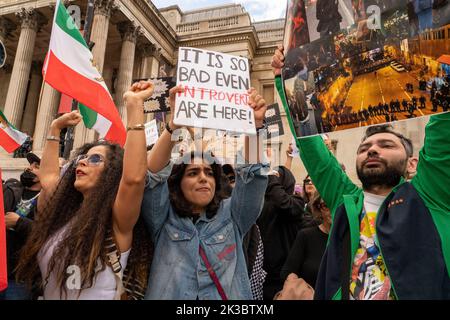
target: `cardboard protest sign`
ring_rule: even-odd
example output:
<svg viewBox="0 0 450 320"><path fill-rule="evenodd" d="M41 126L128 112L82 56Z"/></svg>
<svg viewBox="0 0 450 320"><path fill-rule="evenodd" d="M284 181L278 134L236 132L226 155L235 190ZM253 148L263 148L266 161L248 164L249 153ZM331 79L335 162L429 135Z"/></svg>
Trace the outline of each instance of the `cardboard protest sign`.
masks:
<svg viewBox="0 0 450 320"><path fill-rule="evenodd" d="M273 138L275 137L284 135L284 130L281 116L280 109L278 103L276 103L269 106L268 106L265 117L266 117L267 131L267 137L269 138Z"/></svg>
<svg viewBox="0 0 450 320"><path fill-rule="evenodd" d="M251 134L256 134L253 110L248 105L249 98L247 91L250 87L249 66L248 59L216 52L192 48L183 47L179 49L177 76L177 85L184 85L186 92L176 97L176 105L174 117L174 123L180 125L223 130Z"/></svg>
<svg viewBox="0 0 450 320"><path fill-rule="evenodd" d="M166 112L170 110L170 106L168 101L169 97L169 90L175 86L175 79L171 77L157 77L159 78L141 79L137 79L132 82L137 82L142 80L145 81L150 81L154 86L154 92L152 96L144 102L144 113Z"/></svg>
<svg viewBox="0 0 450 320"><path fill-rule="evenodd" d="M287 113L297 138L311 135L408 119L447 111L449 103L450 59L446 57L450 40L447 30L450 20L450 1L371 0L289 0L287 8L284 45L285 49L285 66L282 72L283 84L288 107Z"/></svg>
<svg viewBox="0 0 450 320"><path fill-rule="evenodd" d="M155 144L159 137L158 129L157 125L157 121L155 119L145 124L145 128L146 144L148 146Z"/></svg>

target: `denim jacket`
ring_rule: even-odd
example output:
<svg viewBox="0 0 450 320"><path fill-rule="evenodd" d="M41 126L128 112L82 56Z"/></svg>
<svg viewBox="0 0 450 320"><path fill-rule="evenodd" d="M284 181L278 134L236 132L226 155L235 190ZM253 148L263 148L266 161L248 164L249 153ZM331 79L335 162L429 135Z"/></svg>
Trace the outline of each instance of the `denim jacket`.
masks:
<svg viewBox="0 0 450 320"><path fill-rule="evenodd" d="M244 236L257 219L262 209L267 181L265 170L268 166L259 164L242 166L237 168L236 185L231 197L222 201L216 215L210 219L203 213L195 223L191 218L182 218L175 213L170 203L167 180L171 172L171 164L156 174L149 173L150 180L145 190L141 212L142 216L155 244L155 253L150 272L145 299L206 300L221 300L219 293L206 268L199 254L199 245L201 244L226 294L229 299L252 299L252 295L244 256L242 248L242 240Z"/></svg>

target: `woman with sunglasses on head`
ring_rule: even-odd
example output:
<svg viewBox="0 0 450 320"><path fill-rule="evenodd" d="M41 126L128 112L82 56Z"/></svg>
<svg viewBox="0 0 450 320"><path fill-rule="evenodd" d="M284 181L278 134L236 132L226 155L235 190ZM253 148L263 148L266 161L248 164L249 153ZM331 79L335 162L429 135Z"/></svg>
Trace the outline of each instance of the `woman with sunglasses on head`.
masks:
<svg viewBox="0 0 450 320"><path fill-rule="evenodd" d="M154 300L163 299L190 300L220 300L235 299L252 300L252 294L241 240L256 220L261 210L267 181L264 170L269 168L268 164L262 164L262 147L258 142L255 154L249 155L249 140L247 136L244 151L245 164L238 162L235 186L229 199L225 199L221 191L222 168L210 154L200 151L185 154L173 167L169 160L174 143L171 138L172 132L178 128L171 119L148 157L148 166L151 177L149 186L145 191L142 207L142 215L155 244L155 260L151 268L148 287L145 298ZM264 100L253 88L249 93L249 106L254 109L256 128L264 128L263 121L267 107ZM170 90L171 111L175 109L175 94L184 92L183 87L176 87ZM248 157L254 156L254 160Z"/></svg>
<svg viewBox="0 0 450 320"><path fill-rule="evenodd" d="M144 120L143 101L153 94L153 85L144 81L134 84L124 95L127 112L128 125L125 149L114 143L103 141L85 144L78 149L75 158L67 167L61 178L58 159L59 135L62 129L77 125L82 119L77 110L64 115L52 122L41 162L41 176L42 192L39 198L37 219L23 251L18 269L19 276L31 284L41 274L44 299L91 299L100 300L119 299L126 292L129 298L139 298L138 286L145 288L148 275L147 269L151 261L151 244L139 216L146 176L146 151L145 134L142 129Z"/></svg>
<svg viewBox="0 0 450 320"><path fill-rule="evenodd" d="M296 277L293 279L301 278L314 289L322 257L325 251L332 220L330 211L323 200L317 192L315 192L310 203L309 203L314 217L320 224L314 227L303 229L299 231L290 251L289 255L281 271L281 279L291 281L291 274L294 273ZM285 292L283 299L288 299ZM283 291L280 295L283 296ZM290 298L295 299L295 297Z"/></svg>

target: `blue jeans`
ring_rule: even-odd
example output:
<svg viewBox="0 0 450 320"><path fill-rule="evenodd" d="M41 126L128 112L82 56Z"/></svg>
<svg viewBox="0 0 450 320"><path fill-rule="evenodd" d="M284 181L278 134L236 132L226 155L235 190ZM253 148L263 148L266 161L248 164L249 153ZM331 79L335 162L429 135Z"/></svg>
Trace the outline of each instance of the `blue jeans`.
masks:
<svg viewBox="0 0 450 320"><path fill-rule="evenodd" d="M31 300L31 293L24 284L19 284L12 280L8 280L8 288L0 293L0 300Z"/></svg>

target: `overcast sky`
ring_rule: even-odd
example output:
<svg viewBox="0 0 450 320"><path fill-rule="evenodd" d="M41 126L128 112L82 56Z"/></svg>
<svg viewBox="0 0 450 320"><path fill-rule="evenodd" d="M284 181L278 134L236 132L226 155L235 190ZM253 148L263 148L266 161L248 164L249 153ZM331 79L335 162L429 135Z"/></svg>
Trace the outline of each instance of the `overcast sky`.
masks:
<svg viewBox="0 0 450 320"><path fill-rule="evenodd" d="M178 5L182 11L188 11L212 6L235 3L241 3L254 21L259 21L283 18L285 17L286 6L287 0L151 0L155 6L159 8L174 5Z"/></svg>

